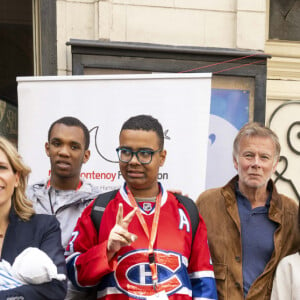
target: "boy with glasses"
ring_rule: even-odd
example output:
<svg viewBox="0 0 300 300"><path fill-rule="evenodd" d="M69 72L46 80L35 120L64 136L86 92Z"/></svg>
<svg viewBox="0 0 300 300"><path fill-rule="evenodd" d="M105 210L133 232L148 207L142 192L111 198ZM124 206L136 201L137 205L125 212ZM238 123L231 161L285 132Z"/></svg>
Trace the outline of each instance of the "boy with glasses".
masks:
<svg viewBox="0 0 300 300"><path fill-rule="evenodd" d="M146 115L140 115L131 118L124 123L119 136L120 145L117 149L120 169L125 182L116 195L107 205L103 214L98 234L91 217L93 203L85 209L75 228L67 250L69 255L67 259L68 275L72 282L79 288L97 287L97 299L190 299L194 298L209 299L216 299L216 287L206 237L206 228L201 215L194 240L192 236L192 226L189 214L185 206L171 193L167 192L157 180L159 169L165 162L166 156L162 126L156 119Z"/></svg>

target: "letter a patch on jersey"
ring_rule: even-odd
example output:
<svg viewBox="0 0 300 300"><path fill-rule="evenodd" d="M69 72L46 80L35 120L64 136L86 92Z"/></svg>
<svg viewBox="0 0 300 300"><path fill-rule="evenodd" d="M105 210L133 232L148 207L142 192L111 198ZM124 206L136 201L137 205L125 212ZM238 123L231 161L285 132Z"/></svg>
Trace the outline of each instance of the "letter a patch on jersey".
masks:
<svg viewBox="0 0 300 300"><path fill-rule="evenodd" d="M182 230L185 228L186 231L189 232L190 232L190 223L188 218L185 213L183 209L179 208L179 214L180 218L179 229Z"/></svg>

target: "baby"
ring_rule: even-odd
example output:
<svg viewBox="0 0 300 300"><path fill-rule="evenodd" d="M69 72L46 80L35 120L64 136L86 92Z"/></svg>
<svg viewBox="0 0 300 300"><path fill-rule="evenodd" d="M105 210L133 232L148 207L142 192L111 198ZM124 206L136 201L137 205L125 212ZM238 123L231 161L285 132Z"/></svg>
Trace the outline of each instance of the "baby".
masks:
<svg viewBox="0 0 300 300"><path fill-rule="evenodd" d="M47 254L37 248L29 247L24 250L17 256L12 266L9 262L2 259L0 262L0 290L5 290L10 289L26 284L40 284L50 282L53 278L61 281L66 279L66 276L63 274L57 274L57 268Z"/></svg>

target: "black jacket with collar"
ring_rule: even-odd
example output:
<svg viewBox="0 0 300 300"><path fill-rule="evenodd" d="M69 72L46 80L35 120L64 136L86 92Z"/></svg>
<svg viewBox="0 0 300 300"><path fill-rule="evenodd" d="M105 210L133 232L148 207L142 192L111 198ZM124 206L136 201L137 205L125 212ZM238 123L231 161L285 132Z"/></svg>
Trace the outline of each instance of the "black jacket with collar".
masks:
<svg viewBox="0 0 300 300"><path fill-rule="evenodd" d="M34 214L29 221L24 221L20 219L13 209L10 210L9 223L3 243L1 257L7 261L12 264L17 256L25 249L29 247L35 247L45 252L52 260L57 267L58 274L66 274L66 269L64 255L64 250L61 244L61 233L58 221L54 216ZM57 280L52 280L51 282L37 285L25 285L9 290L0 291L0 300L48 300L46 299L57 300L64 299L66 292L66 282L62 282Z"/></svg>

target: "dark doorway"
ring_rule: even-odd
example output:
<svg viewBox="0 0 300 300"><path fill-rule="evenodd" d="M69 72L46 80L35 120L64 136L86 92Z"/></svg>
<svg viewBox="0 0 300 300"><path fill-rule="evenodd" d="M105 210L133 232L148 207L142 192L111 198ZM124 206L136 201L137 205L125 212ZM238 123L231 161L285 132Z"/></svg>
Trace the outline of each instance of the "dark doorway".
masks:
<svg viewBox="0 0 300 300"><path fill-rule="evenodd" d="M32 76L34 72L33 55L33 33L32 10L32 0L0 0L0 83L0 99L5 101L10 104L17 106L17 89L16 76Z"/></svg>

